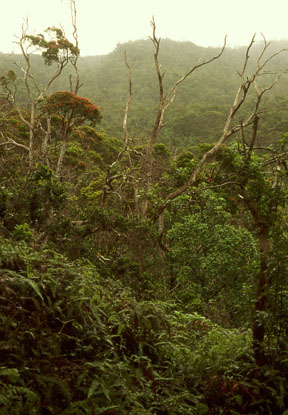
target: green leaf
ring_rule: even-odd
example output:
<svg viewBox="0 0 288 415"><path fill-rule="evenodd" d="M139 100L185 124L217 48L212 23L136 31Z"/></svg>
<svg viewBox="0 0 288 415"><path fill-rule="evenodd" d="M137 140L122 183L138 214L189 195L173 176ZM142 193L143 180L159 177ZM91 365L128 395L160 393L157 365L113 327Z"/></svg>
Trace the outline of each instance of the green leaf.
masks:
<svg viewBox="0 0 288 415"><path fill-rule="evenodd" d="M101 382L101 388L104 394L107 399L107 400L111 401L110 394L109 396L109 391L106 386L104 382L102 380Z"/></svg>
<svg viewBox="0 0 288 415"><path fill-rule="evenodd" d="M26 278L23 277L26 282L31 286L41 299L43 302L44 300L44 299L40 291L38 284L34 281L30 279Z"/></svg>
<svg viewBox="0 0 288 415"><path fill-rule="evenodd" d="M98 379L94 379L89 389L88 394L88 399L90 399L93 395L96 389L99 385L99 383Z"/></svg>
<svg viewBox="0 0 288 415"><path fill-rule="evenodd" d="M241 395L237 394L234 398L236 403L237 403L237 405L241 406L243 402L243 399Z"/></svg>

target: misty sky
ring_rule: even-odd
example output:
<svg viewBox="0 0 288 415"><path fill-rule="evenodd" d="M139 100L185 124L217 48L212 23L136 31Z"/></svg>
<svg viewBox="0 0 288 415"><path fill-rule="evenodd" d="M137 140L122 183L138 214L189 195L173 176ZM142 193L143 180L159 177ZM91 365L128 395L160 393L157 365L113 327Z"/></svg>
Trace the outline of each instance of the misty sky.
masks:
<svg viewBox="0 0 288 415"><path fill-rule="evenodd" d="M202 46L218 46L222 44L224 36L228 34L228 42L231 46L247 44L254 32L263 32L267 40L280 39L288 39L288 0L191 0L83 0L77 0L79 41L82 56L105 54L112 51L118 43L139 39L145 39L151 34L150 21L152 16L155 16L158 36L175 40L188 40ZM23 19L28 15L31 33L39 33L49 26L58 26L62 24L68 37L70 29L70 12L67 0L7 0L1 10L0 39L0 51L18 53L14 35L20 35Z"/></svg>

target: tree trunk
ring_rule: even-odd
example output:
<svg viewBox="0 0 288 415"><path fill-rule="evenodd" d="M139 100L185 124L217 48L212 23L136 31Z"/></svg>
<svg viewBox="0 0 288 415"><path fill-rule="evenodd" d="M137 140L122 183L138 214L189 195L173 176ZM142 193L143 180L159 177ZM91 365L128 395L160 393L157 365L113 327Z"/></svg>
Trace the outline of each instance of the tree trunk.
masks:
<svg viewBox="0 0 288 415"><path fill-rule="evenodd" d="M65 154L66 150L66 140L64 137L61 146L60 152L57 164L56 172L56 176L58 176L59 178L61 171Z"/></svg>
<svg viewBox="0 0 288 415"><path fill-rule="evenodd" d="M48 151L48 143L51 138L51 121L50 117L47 117L47 129L45 132L45 134L43 142L41 144L41 151L42 161L44 165L49 166Z"/></svg>
<svg viewBox="0 0 288 415"><path fill-rule="evenodd" d="M270 248L269 235L269 228L262 224L259 234L259 240L260 267L258 277L258 283L255 304L254 304L253 327L253 347L255 359L258 366L263 366L266 362L266 358L264 350L265 328L265 318L264 314L267 310L267 292L269 288L270 282L268 267L269 263Z"/></svg>

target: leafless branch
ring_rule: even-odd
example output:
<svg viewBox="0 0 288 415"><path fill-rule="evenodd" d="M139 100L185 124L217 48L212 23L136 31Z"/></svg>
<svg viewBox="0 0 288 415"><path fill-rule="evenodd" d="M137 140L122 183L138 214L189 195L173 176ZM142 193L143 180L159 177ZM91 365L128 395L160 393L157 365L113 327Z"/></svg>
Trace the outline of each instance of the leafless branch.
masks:
<svg viewBox="0 0 288 415"><path fill-rule="evenodd" d="M149 141L146 148L146 155L144 159L143 172L146 178L146 186L148 190L152 182L153 168L153 149L158 137L160 131L164 126L164 120L165 112L173 102L175 98L178 86L197 69L212 62L220 57L224 52L226 45L226 35L224 41L224 45L218 54L211 58L195 65L186 73L177 80L164 96L164 90L163 81L165 74L161 69L158 58L159 54L161 38L157 38L156 33L156 24L153 16L151 21L152 31L152 36L150 38L154 46L154 62L158 80L158 87L159 91L157 112L152 131L149 138ZM145 216L148 208L148 202L146 199L143 204L142 211L143 216Z"/></svg>
<svg viewBox="0 0 288 415"><path fill-rule="evenodd" d="M11 145L19 147L25 149L27 151L29 151L29 147L23 144L17 142L13 139L11 137L7 137L7 141L6 141L2 143L0 143L0 146ZM1 135L4 140L5 138L2 132L1 131Z"/></svg>
<svg viewBox="0 0 288 415"><path fill-rule="evenodd" d="M258 127L259 117L256 115L253 122L252 136L249 145L248 152L245 160L247 164L250 161L251 157L254 147L257 135Z"/></svg>
<svg viewBox="0 0 288 415"><path fill-rule="evenodd" d="M193 66L190 70L179 79L177 80L165 97L166 100L168 100L167 105L166 103L165 109L165 111L168 107L173 101L175 97L177 87L189 76L196 70L201 67L208 64L221 57L224 51L226 46L227 36L225 36L223 46L221 50L218 54L211 58ZM172 94L172 98L168 99Z"/></svg>
<svg viewBox="0 0 288 415"><path fill-rule="evenodd" d="M79 50L78 30L77 27L77 13L75 0L70 0L70 4L71 18L73 30L73 36L77 50ZM76 54L75 58L71 61L73 67L76 75L76 81L74 89L74 93L77 94L78 91L81 86L80 83L80 77L77 64L78 62L79 54ZM73 89L72 80L72 75L70 75L70 85L71 93Z"/></svg>
<svg viewBox="0 0 288 415"><path fill-rule="evenodd" d="M161 65L159 64L158 57L160 48L160 44L161 38L157 38L156 33L156 24L153 16L151 22L153 35L150 38L153 43L155 50L154 55L154 59L156 71L158 79L159 92L158 107L157 115L155 120L154 125L152 132L150 136L150 140L147 149L147 157L148 159L152 157L153 146L156 142L159 132L164 126L163 120L165 113L168 108L173 102L175 98L177 89L179 85L185 81L194 71L203 66L211 63L221 57L225 49L226 45L226 41L227 37L225 35L223 46L219 53L213 57L203 61L195 65L175 82L165 96L164 93L163 80L165 73L161 71Z"/></svg>
<svg viewBox="0 0 288 415"><path fill-rule="evenodd" d="M128 70L129 93L129 95L126 106L125 111L123 122L123 129L125 140L125 145L127 149L129 146L129 142L130 140L127 125L128 117L130 109L130 105L132 100L132 85L131 68L128 62L127 57L126 51L125 50L124 55L125 63Z"/></svg>
<svg viewBox="0 0 288 415"><path fill-rule="evenodd" d="M120 198L120 194L114 191L112 193L111 185L112 181L119 177L123 177L124 179L117 189L121 189L125 181L129 179L131 180L134 196L134 200L136 212L140 211L139 210L139 199L137 181L136 177L132 174L136 169L133 165L131 157L131 153L143 156L142 154L135 150L130 147L130 142L132 141L129 135L128 128L128 120L130 108L131 103L133 95L132 90L132 74L131 67L128 61L126 52L125 50L124 57L124 61L128 71L129 94L124 112L123 125L123 133L125 141L124 147L119 153L116 159L109 167L107 173L104 187L103 191L103 195L102 202L104 202L108 193L111 194L116 194ZM113 167L117 165L121 160L124 154L127 156L128 163L130 171L128 176L127 173L124 178L123 174L117 174L111 177L110 173Z"/></svg>
<svg viewBox="0 0 288 415"><path fill-rule="evenodd" d="M261 64L261 60L269 45L264 38L264 47L263 48L258 57L254 73L250 76L246 76L246 71L249 58L249 54L255 40L255 34L246 50L244 61L241 72L239 73L241 77L241 83L237 91L232 105L224 126L222 134L218 141L210 150L205 153L185 184L168 195L155 213L152 219L154 223L160 216L164 210L172 200L185 192L190 186L194 184L205 164L221 150L222 146L227 140L231 136L240 130L243 132L244 128L254 123L254 132L256 135L259 115L259 107L264 94L271 89L278 82L280 75L275 78L270 84L261 90L259 89L256 81L258 77L263 75L263 70L268 63L276 56L286 50L282 50L272 55ZM246 99L249 90L254 83L257 97L253 109L248 117L238 125L232 126L232 122L236 114L242 106ZM252 135L252 140L255 139Z"/></svg>

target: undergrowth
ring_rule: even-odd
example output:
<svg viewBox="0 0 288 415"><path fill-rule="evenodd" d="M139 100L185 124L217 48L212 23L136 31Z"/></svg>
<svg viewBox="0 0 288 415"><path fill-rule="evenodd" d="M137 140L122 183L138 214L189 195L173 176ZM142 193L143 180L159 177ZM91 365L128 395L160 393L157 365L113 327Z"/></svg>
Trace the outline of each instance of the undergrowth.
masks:
<svg viewBox="0 0 288 415"><path fill-rule="evenodd" d="M69 261L63 256L49 249L33 250L31 243L22 241L16 242L1 238L0 243L1 270L0 275L0 320L0 415L77 414L137 415L236 414L286 414L287 398L287 381L283 372L276 368L273 373L256 373L252 356L249 333L221 328L199 315L179 312L176 304L157 301L136 301L129 289L113 278L102 278L95 267L88 260Z"/></svg>

